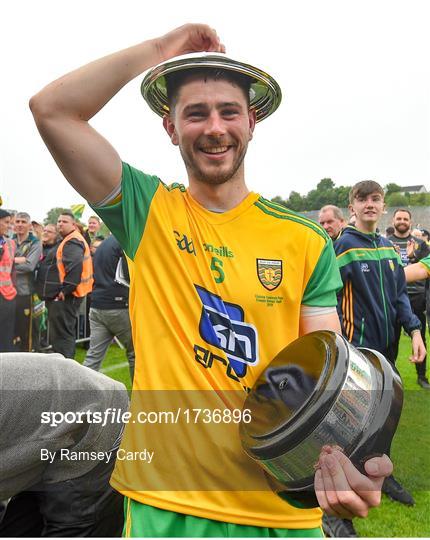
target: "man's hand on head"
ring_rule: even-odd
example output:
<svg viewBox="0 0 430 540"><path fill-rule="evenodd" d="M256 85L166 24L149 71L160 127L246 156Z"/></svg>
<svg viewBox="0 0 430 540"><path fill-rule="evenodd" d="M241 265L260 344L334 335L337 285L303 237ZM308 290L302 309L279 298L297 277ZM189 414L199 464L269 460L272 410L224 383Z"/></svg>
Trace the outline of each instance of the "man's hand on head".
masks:
<svg viewBox="0 0 430 540"><path fill-rule="evenodd" d="M393 469L392 462L386 455L369 459L365 464L366 474L362 474L339 449L326 446L321 451L317 470L315 474L315 491L320 507L326 514L348 519L355 517L367 517L370 508L379 506L381 498L381 490L384 479L390 475Z"/></svg>
<svg viewBox="0 0 430 540"><path fill-rule="evenodd" d="M173 57L189 53L198 52L225 52L225 47L221 42L215 30L206 24L189 24L184 25L169 32L156 40L160 58L160 62L167 60Z"/></svg>

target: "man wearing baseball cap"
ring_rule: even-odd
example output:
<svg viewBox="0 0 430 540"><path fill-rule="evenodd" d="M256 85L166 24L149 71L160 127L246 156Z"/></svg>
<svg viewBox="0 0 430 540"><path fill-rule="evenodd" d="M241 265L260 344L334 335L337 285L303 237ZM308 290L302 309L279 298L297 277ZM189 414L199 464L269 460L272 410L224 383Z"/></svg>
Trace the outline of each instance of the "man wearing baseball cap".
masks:
<svg viewBox="0 0 430 540"><path fill-rule="evenodd" d="M248 190L244 176L244 158L256 124L275 112L282 96L276 81L261 69L228 58L215 30L203 24L187 24L168 33L89 64L51 83L29 102L39 131L67 179L89 202L118 239L128 258L131 276L130 309L136 357L131 413L137 415L148 400L159 398L181 403L175 413L188 411L188 424L178 437L174 427L158 426L152 437L144 439L138 422L127 424L120 454L130 456L130 460L118 460L111 483L127 497L125 536L322 536L320 509L296 509L272 493L261 470L243 454L236 425L228 436L217 436L215 418L205 404L214 402L227 420L232 404L239 411L250 388L277 352L300 335L319 329L341 330L336 312L336 291L341 284L330 239L318 225ZM129 81L152 67L142 83L142 94L153 111L163 118L164 127L173 145L178 146L188 174L188 188L178 184L167 186L156 176L143 172L122 161L116 151L87 122ZM367 476L360 473L342 453L335 449L321 454L314 484L321 508L339 516L366 515L370 507L379 504L382 481L392 470L388 457L375 458L366 463ZM142 461L143 441L157 449L152 464ZM195 410L206 410L205 422L198 423ZM202 436L211 421L214 431Z"/></svg>
<svg viewBox="0 0 430 540"><path fill-rule="evenodd" d="M0 329L0 353L14 350L13 349L14 325L15 319L16 290L13 278L14 256L15 258L16 246L14 240L8 238L8 231L11 218L11 214L5 210L0 208Z"/></svg>

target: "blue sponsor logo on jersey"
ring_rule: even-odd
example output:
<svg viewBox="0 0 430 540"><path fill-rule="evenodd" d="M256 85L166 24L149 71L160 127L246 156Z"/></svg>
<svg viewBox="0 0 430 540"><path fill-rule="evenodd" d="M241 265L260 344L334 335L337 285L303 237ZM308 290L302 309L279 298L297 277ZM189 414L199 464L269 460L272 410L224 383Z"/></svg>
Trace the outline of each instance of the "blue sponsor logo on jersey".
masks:
<svg viewBox="0 0 430 540"><path fill-rule="evenodd" d="M196 285L196 289L202 302L203 306L199 327L200 336L208 343L224 351L231 366L238 377L243 377L246 373L247 365L256 365L258 361L258 334L254 325L245 322L243 309L239 305L223 301L221 297L210 292L201 287Z"/></svg>

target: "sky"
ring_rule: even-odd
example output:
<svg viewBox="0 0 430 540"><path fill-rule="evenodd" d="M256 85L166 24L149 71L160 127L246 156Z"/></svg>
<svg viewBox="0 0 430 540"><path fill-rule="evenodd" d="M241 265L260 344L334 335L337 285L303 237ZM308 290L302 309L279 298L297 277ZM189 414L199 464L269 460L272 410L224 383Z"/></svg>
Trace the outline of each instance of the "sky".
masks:
<svg viewBox="0 0 430 540"><path fill-rule="evenodd" d="M260 67L275 77L282 89L283 101L275 114L258 124L246 158L246 179L249 188L271 198L278 195L286 199L292 190L305 194L323 178L330 177L337 185L351 185L360 180L373 179L384 185L390 182L406 185L424 184L430 192L430 33L428 27L430 4L427 0L360 0L288 0L267 2L243 0L209 2L182 0L155 2L131 0L38 0L8 0L2 3L0 110L0 192L4 207L29 212L34 220L43 220L49 208L84 202L62 176L38 134L28 107L29 98L48 83L71 70L99 57L165 33L187 22L204 22L215 28L226 46L228 55ZM170 143L159 118L147 106L140 94L141 75L131 82L90 121L115 147L123 160L170 183L176 181L187 184L186 173L177 148ZM84 219L92 213L87 206Z"/></svg>

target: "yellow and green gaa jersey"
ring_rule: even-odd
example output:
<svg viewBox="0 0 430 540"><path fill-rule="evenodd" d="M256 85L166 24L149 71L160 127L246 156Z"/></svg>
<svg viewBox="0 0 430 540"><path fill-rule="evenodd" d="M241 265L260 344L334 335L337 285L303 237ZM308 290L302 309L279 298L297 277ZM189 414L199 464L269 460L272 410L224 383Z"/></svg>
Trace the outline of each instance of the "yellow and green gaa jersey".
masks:
<svg viewBox="0 0 430 540"><path fill-rule="evenodd" d="M296 509L271 492L261 468L245 455L240 442L238 424L231 421L227 408L241 409L247 393L261 373L281 349L299 336L299 320L301 305L320 307L336 306L336 290L342 286L331 241L318 224L250 192L235 209L220 213L209 211L196 202L184 187L176 184L168 187L157 178L123 164L121 196L117 202L95 209L121 244L128 258L131 279L130 310L136 361L131 410L136 415L151 390L164 396L183 427L159 425L145 437L139 423L128 423L111 482L115 488L132 499L163 509L233 523L280 528L308 528L320 526L320 509ZM223 420L203 410L210 401L219 410ZM151 464L144 450L154 452Z"/></svg>

